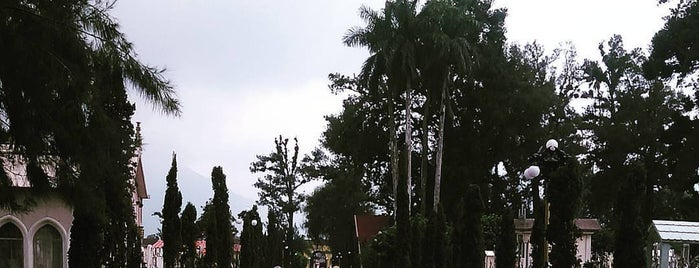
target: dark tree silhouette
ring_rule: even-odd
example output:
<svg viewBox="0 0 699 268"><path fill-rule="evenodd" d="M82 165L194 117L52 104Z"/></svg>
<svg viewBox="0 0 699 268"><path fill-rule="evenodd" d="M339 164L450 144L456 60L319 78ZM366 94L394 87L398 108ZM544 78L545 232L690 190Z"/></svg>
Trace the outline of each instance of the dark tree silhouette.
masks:
<svg viewBox="0 0 699 268"><path fill-rule="evenodd" d="M515 234L513 209L507 208L503 210L500 222L500 231L495 248L496 260L496 268L508 268L515 267L517 256L516 252L517 248L517 239Z"/></svg>
<svg viewBox="0 0 699 268"><path fill-rule="evenodd" d="M197 211L195 207L192 203L188 202L183 211L181 217L181 227L182 249L181 262L182 268L194 268L196 256L196 242L199 237L199 230L196 224L197 215Z"/></svg>
<svg viewBox="0 0 699 268"><path fill-rule="evenodd" d="M163 249L163 260L165 267L169 268L176 267L179 262L180 253L182 249L182 244L181 221L179 216L182 203L182 196L177 184L177 169L176 156L173 152L171 167L166 178L167 184L162 211L162 239L164 244Z"/></svg>
<svg viewBox="0 0 699 268"><path fill-rule="evenodd" d="M215 224L214 230L208 230L207 237L207 253L210 246L215 249L217 255L215 260L218 267L228 267L232 264L233 241L233 229L232 222L233 218L230 211L228 189L226 185L226 176L223 172L222 167L218 166L213 168L212 173L212 185L214 193L212 201L215 219L213 221ZM209 245L209 238L213 243Z"/></svg>

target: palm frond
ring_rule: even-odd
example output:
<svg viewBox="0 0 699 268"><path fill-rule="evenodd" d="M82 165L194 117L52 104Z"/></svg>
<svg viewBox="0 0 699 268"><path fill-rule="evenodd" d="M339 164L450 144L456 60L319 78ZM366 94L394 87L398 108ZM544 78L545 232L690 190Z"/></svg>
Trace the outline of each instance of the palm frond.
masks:
<svg viewBox="0 0 699 268"><path fill-rule="evenodd" d="M368 23L379 20L381 19L381 15L378 11L374 10L369 7L365 5L362 5L359 10L359 15L362 20Z"/></svg>
<svg viewBox="0 0 699 268"><path fill-rule="evenodd" d="M343 37L343 43L348 46L352 47L365 46L367 45L367 35L369 31L365 28L356 26L347 30L347 31Z"/></svg>

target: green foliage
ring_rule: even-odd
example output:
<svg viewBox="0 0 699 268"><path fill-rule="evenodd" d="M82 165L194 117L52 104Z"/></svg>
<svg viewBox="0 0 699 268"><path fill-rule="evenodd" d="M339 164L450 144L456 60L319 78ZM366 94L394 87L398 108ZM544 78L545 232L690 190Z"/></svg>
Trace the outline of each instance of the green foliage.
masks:
<svg viewBox="0 0 699 268"><path fill-rule="evenodd" d="M183 268L194 268L196 257L196 242L199 237L199 230L196 224L197 215L197 211L195 207L192 203L188 202L183 211L181 217L181 226L182 242L183 248L180 262Z"/></svg>
<svg viewBox="0 0 699 268"><path fill-rule="evenodd" d="M581 234L573 222L579 213L581 202L580 198L582 185L579 172L579 165L576 159L570 157L564 165L552 173L548 178L548 188L547 196L550 203L550 214L549 223L546 234L548 242L552 245L549 261L553 267L574 267L578 266L576 240Z"/></svg>
<svg viewBox="0 0 699 268"><path fill-rule="evenodd" d="M644 248L646 242L647 232L649 224L643 217L643 209L646 192L644 181L646 181L646 174L642 165L634 164L629 167L623 182L623 186L619 189L617 201L617 206L615 210L616 224L616 230L614 258L613 267L645 267L646 263L645 252Z"/></svg>
<svg viewBox="0 0 699 268"><path fill-rule="evenodd" d="M647 77L661 77L666 78L676 73L682 76L686 76L695 72L699 66L699 25L699 3L696 1L680 1L677 7L672 9L671 15L666 17L665 26L654 35L651 44L652 52L650 56L649 61L644 64L645 73Z"/></svg>
<svg viewBox="0 0 699 268"><path fill-rule="evenodd" d="M162 239L164 244L163 249L163 260L165 267L171 268L178 266L182 245L182 237L181 220L179 216L182 203L182 196L177 183L177 169L176 156L173 152L172 164L170 169L166 178L167 184L162 212Z"/></svg>
<svg viewBox="0 0 699 268"><path fill-rule="evenodd" d="M420 229L424 231L424 244L419 246L413 245L414 252L419 252L420 256L411 255L411 261L421 261L414 263L414 267L435 267L434 256L436 250L439 254L443 254L444 249L448 246L448 239L445 239L447 235L447 227L443 215L441 224L435 215L433 219L427 220L418 215L411 218L410 224L414 230ZM374 268L385 267L402 267L395 261L402 257L398 251L404 249L398 243L398 237L397 226L394 225L381 231L370 241L366 247L362 247L362 266ZM444 263L443 259L440 263ZM413 243L417 240L412 240Z"/></svg>
<svg viewBox="0 0 699 268"><path fill-rule="evenodd" d="M440 206L437 212L433 213L434 217L434 227L435 225L434 234L434 264L436 268L453 267L453 263L450 263L449 261L453 255L453 251L449 249L452 248L452 241L450 234L450 229L447 223L447 220L444 212Z"/></svg>
<svg viewBox="0 0 699 268"><path fill-rule="evenodd" d="M595 145L590 152L587 165L599 168L588 180L590 194L588 206L593 217L599 217L603 224L616 225L612 211L618 210L617 206L622 205L615 198L624 185L624 179L627 175L628 163L636 163L643 167L645 181L642 182L645 192L638 201L642 209L642 222L649 222L651 218L680 219L688 219L696 216L689 207L697 207L697 192L692 189L699 179L696 173L699 162L695 154L686 154L696 142L684 135L692 133L692 123L681 115L689 105L689 99L658 81L649 81L644 79L640 68L646 57L637 49L630 51L624 49L621 37L615 35L605 44L600 44L600 51L603 58L602 64L588 62L584 65L586 76L595 90L592 95L596 103L585 112L585 129L590 131L590 139Z"/></svg>
<svg viewBox="0 0 699 268"><path fill-rule="evenodd" d="M358 252L355 239L354 215L366 214L371 211L368 201L367 188L362 185L362 169L355 167L351 167L348 160L334 159L328 164L318 164L314 167L318 172L318 176L327 182L315 190L307 200L304 210L306 214L306 227L309 235L314 241L326 243L334 252Z"/></svg>
<svg viewBox="0 0 699 268"><path fill-rule="evenodd" d="M388 124L384 115L387 108L385 103L377 100L362 88L356 78L349 78L339 75L330 75L333 90L344 90L355 91L360 94L352 95L343 101L343 111L337 115L326 116L327 128L321 141L324 148L336 155L339 162L346 162L346 166L362 167L361 185L368 195L368 201L376 207L393 213L393 197L391 176L388 171L390 163L389 148L385 145L389 143L389 132L384 126ZM355 146L360 143L364 146Z"/></svg>
<svg viewBox="0 0 699 268"><path fill-rule="evenodd" d="M134 189L131 183L133 167L137 164L132 162L136 147L139 146L138 137L134 137L134 131L130 121L134 108L127 100L122 81L117 71L103 69L104 65L94 66L100 75L94 83L105 91L98 96L94 96L94 101L100 105L100 111L94 111L87 119L89 123L82 130L92 138L80 142L84 144L94 144L90 151L81 152L83 158L75 163L81 168L76 178L74 166L64 163L59 165L58 178L52 184L65 194L68 202L75 204L74 218L85 217L95 222L87 225L85 229L75 228L76 232L87 232L71 237L71 244L85 244L77 248L94 253L97 257L79 257L72 254L85 254L82 252L70 251L72 263L92 263L98 261L105 267L138 267L142 261L140 250L140 234L136 225L131 199ZM102 235L101 245L93 248L95 242L85 240L97 235ZM40 174L38 168L29 174L31 180L49 177ZM76 212L83 209L90 209L87 211ZM87 205L76 203L92 203ZM57 161L62 162L60 156Z"/></svg>
<svg viewBox="0 0 699 268"><path fill-rule="evenodd" d="M102 226L104 225L104 220L99 214L92 212L85 212L85 206L80 205L76 205L73 215L74 217L72 229L79 230L71 232L71 246L68 251L68 256L77 256L85 252L96 253L92 255L70 258L71 265L77 263L86 267L97 267L101 266L102 260L99 249L104 242L103 237L99 236L94 236L91 234L100 234ZM93 197L96 201L99 198ZM93 206L98 204L92 203Z"/></svg>
<svg viewBox="0 0 699 268"><path fill-rule="evenodd" d="M300 210L300 205L306 198L301 192L297 191L298 188L311 180L315 178L315 170L311 167L311 163L322 161L323 156L320 151L315 151L312 155L308 155L303 158L299 164L298 154L299 154L298 140L294 138L295 144L293 148L293 152L289 153L288 146L289 140L284 138L280 135L275 141L275 150L271 153L267 155L256 155L257 161L251 163L250 171L254 173L261 173L265 175L258 179L254 186L260 190L258 193L260 199L256 202L261 205L265 205L280 213L284 220L283 224L284 236L286 241L293 241L295 231L294 220L294 213ZM301 248L293 248L292 251L299 251ZM288 263L292 260L287 258L284 262Z"/></svg>
<svg viewBox="0 0 699 268"><path fill-rule="evenodd" d="M206 254L201 262L206 266L209 267L216 265L216 261L218 258L218 254L219 248L214 246L214 247L209 248L209 244L215 244L216 237L218 233L217 223L214 206L212 199L209 199L203 209L202 215L197 222L198 230L199 228L202 232L207 245L207 249Z"/></svg>
<svg viewBox="0 0 699 268"><path fill-rule="evenodd" d="M213 198L209 199L203 209L201 216L196 223L196 229L200 231L206 241L207 249L203 259L198 261L205 266L210 267L232 262L232 257L233 237L237 231L232 224L233 218L230 212L228 193L224 175L221 167L214 167L212 171L212 186L214 193Z"/></svg>
<svg viewBox="0 0 699 268"><path fill-rule="evenodd" d="M243 229L241 233L241 244L240 263L240 267L260 268L264 266L266 256L264 255L264 239L262 231L262 223L258 214L256 205L254 205L251 210L242 212L238 215L243 221Z"/></svg>
<svg viewBox="0 0 699 268"><path fill-rule="evenodd" d="M509 208L504 209L499 221L499 230L495 247L496 263L496 268L508 268L515 267L516 261L518 257L516 252L517 250L517 239L515 234L514 219L514 212Z"/></svg>
<svg viewBox="0 0 699 268"><path fill-rule="evenodd" d="M179 105L171 85L163 78L161 70L141 64L136 58L132 46L119 31L118 26L109 14L111 3L99 1L73 1L60 4L50 4L40 1L5 1L0 9L0 62L0 110L2 125L0 132L1 143L10 145L11 153L19 155L31 163L38 163L48 155L53 157L49 164L57 169L56 176L50 178L30 165L30 181L37 186L33 191L40 196L56 187L75 209L68 260L71 267L137 267L141 264L139 236L130 199L132 187L128 182L131 177L130 160L138 143L133 138L133 127L130 121L135 107L126 99L126 84L130 85L147 100L171 114L179 114ZM0 176L1 208L20 209L5 176Z"/></svg>
<svg viewBox="0 0 699 268"><path fill-rule="evenodd" d="M498 238L500 234L500 224L502 216L494 213L490 213L488 214L484 214L481 218L481 225L483 229L484 245L486 250L493 250L497 242Z"/></svg>
<svg viewBox="0 0 699 268"><path fill-rule="evenodd" d="M226 178L221 166L213 167L212 174L212 186L214 193L212 201L214 216L213 225L214 229L207 229L207 256L210 248L216 251L214 262L221 267L227 267L231 265L232 261L234 228L231 223L233 219L230 210L228 189L226 185Z"/></svg>
<svg viewBox="0 0 699 268"><path fill-rule="evenodd" d="M443 238L444 229L439 229L437 219L437 213L430 213L425 228L424 240L420 249L421 251L421 267L436 267L436 262L437 260L436 255L440 255L436 251L443 248L443 245L438 243L437 241Z"/></svg>
<svg viewBox="0 0 699 268"><path fill-rule="evenodd" d="M600 45L601 62L585 61L581 65L571 44L548 55L542 46L535 44L507 46L504 34L505 9L493 9L489 1L433 1L414 7L406 1L388 1L382 10L376 11L364 7L359 11L367 27L349 29L344 41L349 45L366 47L370 53L358 77L331 74L331 91L349 91L341 113L327 117L328 128L323 137L323 147L362 170L361 183L370 189L369 203L399 217L403 182L419 193L412 193L413 207L437 207L438 203L432 201L436 194L454 228L454 238L464 232L461 219L465 217L458 203L472 183L481 186L484 202L483 213L495 215L507 207L518 207L529 198L534 199L534 213L542 219L544 204L538 197L538 179L531 184L533 194L522 190L521 172L528 164L526 157L536 150L545 140L555 137L567 152L582 162L578 176L584 183L553 183L546 188L552 195L552 228L549 235L555 247L551 262L570 261L572 224L567 221L577 216L599 218L603 227L604 241L613 241L615 233L608 228L615 225L616 197L629 162L641 163L646 173L642 215L645 223L651 218L698 219L699 193L694 188L699 181L697 122L693 117L698 103L697 96L684 96L668 82L646 79L648 60L640 49L626 50L619 35ZM683 70L694 70L691 53L680 52L663 55L658 48L649 61L663 62L674 56L684 60L669 61L669 72L684 76ZM691 32L695 1L682 1L667 23L679 26L675 32ZM419 144L401 152L405 156L419 151L423 159L419 165L398 172L397 165L408 167L408 158L398 161L397 147ZM422 256L413 253L411 257L433 266L436 261L430 245L436 237L425 235ZM672 40L665 44L684 44L674 50L691 50L696 35L673 36L659 32ZM440 187L427 178L434 173L439 177L440 142L449 145L444 147ZM542 221L537 221L533 241L543 241L546 232ZM576 99L592 102L581 114L572 107ZM536 265L543 266L543 247L535 247ZM455 238L453 248L454 256L460 256L462 239ZM488 247L493 245L495 229L486 228ZM419 183L412 183L408 170L419 170ZM417 108L407 120L398 115L409 108ZM413 131L408 125L415 122L422 123L422 129ZM612 250L611 243L596 244L595 248ZM401 135L412 137L399 143L396 138ZM436 227L428 220L427 234ZM408 221L396 218L399 225ZM579 195L585 202L577 202ZM689 80L684 86L693 86Z"/></svg>
<svg viewBox="0 0 699 268"><path fill-rule="evenodd" d="M391 227L380 231L369 244L366 249L362 249L362 259L363 261L362 266L367 268L392 267L398 267L395 262L398 257L396 241L397 237L395 225Z"/></svg>
<svg viewBox="0 0 699 268"><path fill-rule="evenodd" d="M393 185L394 206L398 231L404 235L398 237L402 250L399 250L400 258L396 260L397 265L404 267L410 267L410 231L409 220L412 192L412 114L411 109L413 101L412 93L414 80L417 76L417 59L416 52L417 30L418 26L416 17L417 7L417 2L413 1L398 0L385 2L385 6L379 13L363 6L360 10L360 16L367 22L367 27L350 29L344 39L345 44L349 46L362 46L367 47L372 55L367 59L364 65L361 76L375 94L387 96L389 100L388 110L390 138L391 174ZM404 106L405 116L403 124L405 130L403 168L402 174L399 175L399 164L396 119L394 111L393 96L404 93ZM388 94L379 93L377 89L379 77L385 75Z"/></svg>
<svg viewBox="0 0 699 268"><path fill-rule="evenodd" d="M265 267L269 267L280 266L283 264L284 246L283 241L284 240L283 231L276 212L271 209L268 209L267 217L268 216L266 233L265 240L264 254L265 258Z"/></svg>
<svg viewBox="0 0 699 268"><path fill-rule="evenodd" d="M407 189L408 181L405 176L401 176L398 181L396 201L397 205L397 210L395 216L397 233L400 234L396 237L397 247L396 251L398 255L395 261L397 267L411 267L410 259L412 247L411 241L412 237L410 225L410 201L409 196L410 190Z"/></svg>
<svg viewBox="0 0 699 268"><path fill-rule="evenodd" d="M455 230L452 240L461 245L455 249L454 256L454 265L461 267L483 267L485 258L484 253L485 249L484 245L483 230L481 223L481 219L483 215L484 209L483 201L481 196L480 189L477 185L470 185L467 191L464 195L463 201L463 209L462 216L454 221Z"/></svg>
<svg viewBox="0 0 699 268"><path fill-rule="evenodd" d="M426 232L427 219L420 214L414 214L411 218L410 222L411 234L411 246L414 250L411 251L411 263L416 267L423 264L423 252L425 248L424 244L427 235Z"/></svg>

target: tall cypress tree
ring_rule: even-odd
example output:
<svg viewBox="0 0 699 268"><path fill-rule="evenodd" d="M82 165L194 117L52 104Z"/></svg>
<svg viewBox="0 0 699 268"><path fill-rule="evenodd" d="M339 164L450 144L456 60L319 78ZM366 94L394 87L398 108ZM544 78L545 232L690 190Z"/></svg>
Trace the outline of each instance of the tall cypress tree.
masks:
<svg viewBox="0 0 699 268"><path fill-rule="evenodd" d="M481 224L481 219L484 209L484 205L481 197L480 188L476 185L471 184L468 188L464 198L464 215L460 223L456 222L455 224L463 224L463 233L456 239L461 239L462 243L461 252L455 252L458 262L454 265L461 267L483 268L484 264L484 245L483 230Z"/></svg>
<svg viewBox="0 0 699 268"><path fill-rule="evenodd" d="M197 217L197 212L195 206L189 201L182 212L181 221L181 227L183 250L182 254L181 259L182 268L194 268L194 264L196 255L196 241L199 234L197 226L195 222Z"/></svg>
<svg viewBox="0 0 699 268"><path fill-rule="evenodd" d="M239 217L243 219L243 230L241 234L241 244L240 267L247 267L254 268L263 267L265 262L261 249L263 241L262 228L259 215L257 211L257 206L253 205L252 209L248 211L244 211L239 214Z"/></svg>
<svg viewBox="0 0 699 268"><path fill-rule="evenodd" d="M212 174L212 186L214 191L213 204L216 226L216 232L213 238L215 242L212 246L218 248L218 255L216 261L219 267L229 267L232 262L233 233L232 232L232 216L230 210L228 189L226 185L226 178L221 166L213 167Z"/></svg>
<svg viewBox="0 0 699 268"><path fill-rule="evenodd" d="M440 268L449 267L450 265L449 258L450 260L450 250L451 242L449 238L448 231L448 227L445 213L440 203L438 206L437 212L431 214L434 214L435 224L436 228L434 233L435 237L434 252L434 262L436 268Z"/></svg>
<svg viewBox="0 0 699 268"><path fill-rule="evenodd" d="M94 85L100 88L100 92L92 98L97 107L90 113L85 129L89 134L86 143L91 144L88 158L82 160L80 178L86 186L90 185L96 188L81 189L100 193L93 195L84 195L88 197L100 196L104 201L86 198L80 202L95 202L97 210L87 212L92 221L99 217L95 223L91 223L92 227L84 230L99 232L103 238L102 245L95 248L82 248L89 251L100 250L100 261L102 267L139 267L142 262L140 251L140 234L136 225L131 196L133 191L131 167L135 148L140 145L140 137L135 137L133 127L130 121L135 108L128 101L123 86L122 68L106 65L106 59L97 60L93 67L95 71ZM30 161L28 165L28 174L32 177L44 177L43 172ZM94 58L99 59L107 56L99 52ZM76 213L76 218L85 216L86 213ZM81 210L87 206L81 206L75 210ZM77 239L71 242L82 243ZM83 230L76 228L76 233ZM94 181L87 184L86 180Z"/></svg>
<svg viewBox="0 0 699 268"><path fill-rule="evenodd" d="M515 267L517 242L514 225L514 216L511 208L505 208L500 221L500 233L498 237L495 249L496 259L496 268L510 268Z"/></svg>
<svg viewBox="0 0 699 268"><path fill-rule="evenodd" d="M271 267L278 266L282 265L283 257L284 246L282 241L283 239L283 231L282 231L277 213L270 208L268 208L268 212L267 229L265 253L266 265L265 267Z"/></svg>
<svg viewBox="0 0 699 268"><path fill-rule="evenodd" d="M579 264L577 260L577 256L576 239L579 233L574 223L574 220L581 206L581 193L582 183L578 171L578 161L574 158L570 158L566 161L565 165L553 172L549 178L547 193L550 201L550 213L549 226L546 234L549 242L552 246L550 257L550 263L555 267L574 267Z"/></svg>
<svg viewBox="0 0 699 268"><path fill-rule="evenodd" d="M203 209L202 215L198 222L199 228L205 231L205 241L207 246L206 253L203 259L203 264L207 267L213 267L218 259L218 252L219 248L216 245L217 241L216 240L219 234L217 226L217 222L215 218L215 211L213 201L212 199L209 199Z"/></svg>
<svg viewBox="0 0 699 268"><path fill-rule="evenodd" d="M175 267L179 260L179 255L182 247L181 226L181 221L179 217L182 203L182 196L177 183L177 169L176 156L173 152L172 164L170 169L166 178L167 185L162 212L162 238L164 243L163 250L163 260L166 268Z"/></svg>
<svg viewBox="0 0 699 268"><path fill-rule="evenodd" d="M627 175L622 182L615 208L616 228L614 259L613 267L617 268L626 267L645 267L645 253L644 249L647 226L643 219L643 207L646 197L645 195L646 191L645 187L646 175L644 168L641 164L633 164L628 168Z"/></svg>

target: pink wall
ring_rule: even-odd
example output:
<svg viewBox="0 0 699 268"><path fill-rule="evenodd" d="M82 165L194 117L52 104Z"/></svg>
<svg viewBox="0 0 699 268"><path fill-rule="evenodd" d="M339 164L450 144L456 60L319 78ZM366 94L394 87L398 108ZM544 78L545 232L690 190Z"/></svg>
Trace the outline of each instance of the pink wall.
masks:
<svg viewBox="0 0 699 268"><path fill-rule="evenodd" d="M63 200L50 193L48 196L36 199L37 204L31 211L24 213L11 213L0 208L0 225L10 222L17 226L22 233L24 241L24 267L33 267L33 239L37 231L46 224L53 226L61 235L63 242L63 256L66 256L69 244L70 234L70 229L73 221L72 210ZM64 257L63 267L68 268L67 259ZM23 195L18 198L22 199Z"/></svg>

